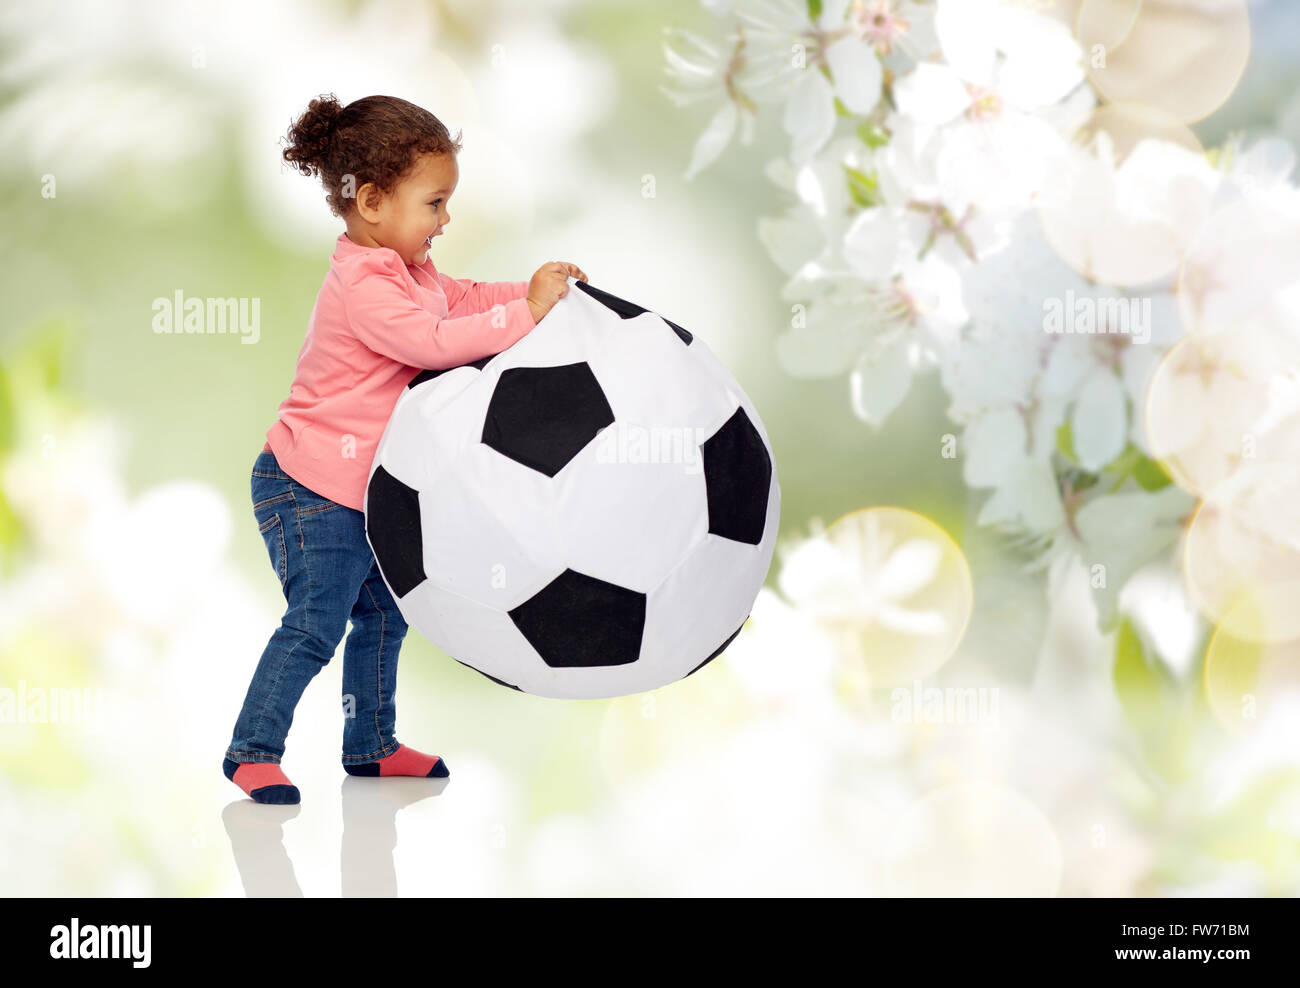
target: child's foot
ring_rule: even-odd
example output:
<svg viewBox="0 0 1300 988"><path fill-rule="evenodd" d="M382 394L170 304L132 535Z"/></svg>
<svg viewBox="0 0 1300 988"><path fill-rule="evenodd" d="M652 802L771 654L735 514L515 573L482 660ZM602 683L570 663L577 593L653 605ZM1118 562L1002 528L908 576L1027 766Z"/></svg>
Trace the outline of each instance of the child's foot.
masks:
<svg viewBox="0 0 1300 988"><path fill-rule="evenodd" d="M223 773L255 802L273 804L295 804L300 802L300 793L283 772L278 763L264 762L236 762L227 757L223 761Z"/></svg>
<svg viewBox="0 0 1300 988"><path fill-rule="evenodd" d="M389 755L375 761L357 764L344 764L345 772L355 776L409 776L443 778L450 776L445 762L440 756L424 754L403 744L399 744L398 748Z"/></svg>

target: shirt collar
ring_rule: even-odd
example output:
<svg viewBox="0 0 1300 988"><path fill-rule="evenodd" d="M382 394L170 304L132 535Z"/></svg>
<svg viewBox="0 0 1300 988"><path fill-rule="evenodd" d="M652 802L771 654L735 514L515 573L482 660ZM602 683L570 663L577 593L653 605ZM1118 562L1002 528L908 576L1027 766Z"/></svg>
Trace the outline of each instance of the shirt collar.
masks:
<svg viewBox="0 0 1300 988"><path fill-rule="evenodd" d="M344 232L339 235L336 241L335 257L340 258L353 255L362 251L375 249L356 244ZM425 261L418 265L407 265L408 268L413 267L424 271L436 277L435 270L431 257L427 255Z"/></svg>
<svg viewBox="0 0 1300 988"><path fill-rule="evenodd" d="M338 236L336 243L335 255L339 256L344 256L355 253L368 248L365 248L353 242L345 232Z"/></svg>

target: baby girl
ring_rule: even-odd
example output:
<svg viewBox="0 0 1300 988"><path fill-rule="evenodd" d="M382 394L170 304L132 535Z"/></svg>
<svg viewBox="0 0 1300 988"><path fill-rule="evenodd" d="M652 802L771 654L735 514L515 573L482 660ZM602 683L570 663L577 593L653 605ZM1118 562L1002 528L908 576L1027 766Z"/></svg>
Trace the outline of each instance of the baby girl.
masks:
<svg viewBox="0 0 1300 988"><path fill-rule="evenodd" d="M295 707L309 681L330 660L347 627L342 674L344 709L342 764L349 775L448 777L444 760L399 743L395 736L395 695L398 653L408 627L383 580L364 532L363 494L378 441L402 389L423 369L451 368L502 351L530 332L567 289L567 277L588 280L577 266L559 261L541 266L528 282L476 282L439 273L428 256L434 239L450 222L447 204L457 184L459 143L433 114L403 99L373 95L342 106L332 95L313 100L290 129L283 157L306 175L320 175L331 211L346 222L312 312L288 397L284 399L250 475L253 511L288 606L257 664L223 762L224 774L257 803L299 803L301 794L279 767Z"/></svg>

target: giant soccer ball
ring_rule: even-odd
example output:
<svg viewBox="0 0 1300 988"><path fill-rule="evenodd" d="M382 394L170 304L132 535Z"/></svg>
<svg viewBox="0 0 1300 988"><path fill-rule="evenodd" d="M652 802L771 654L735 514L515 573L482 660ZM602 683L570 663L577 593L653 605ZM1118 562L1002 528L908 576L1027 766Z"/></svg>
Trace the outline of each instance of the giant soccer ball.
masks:
<svg viewBox="0 0 1300 988"><path fill-rule="evenodd" d="M686 677L720 654L740 632L767 574L778 530L780 493L769 439L751 401L702 339L653 312L570 277L570 290L532 331L505 351L457 368L421 371L401 394L378 446L364 498L366 533L382 574L408 624L458 661L507 686L535 695L559 698L602 698L648 691Z"/></svg>

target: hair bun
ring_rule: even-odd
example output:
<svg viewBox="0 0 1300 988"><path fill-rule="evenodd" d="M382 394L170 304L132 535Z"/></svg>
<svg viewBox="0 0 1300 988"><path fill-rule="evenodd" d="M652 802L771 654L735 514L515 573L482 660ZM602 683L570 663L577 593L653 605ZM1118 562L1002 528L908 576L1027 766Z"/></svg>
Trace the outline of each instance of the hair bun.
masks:
<svg viewBox="0 0 1300 988"><path fill-rule="evenodd" d="M325 158L330 149L339 119L344 109L332 92L311 100L306 111L292 124L286 136L289 143L283 153L283 158L306 175L320 173Z"/></svg>

